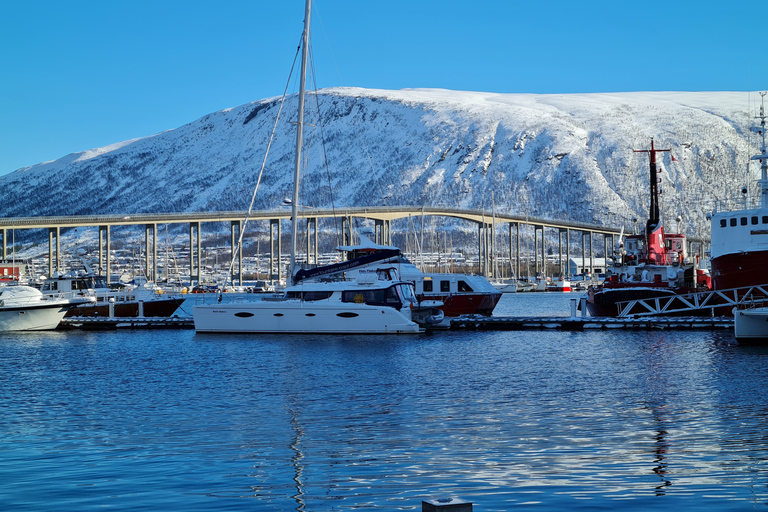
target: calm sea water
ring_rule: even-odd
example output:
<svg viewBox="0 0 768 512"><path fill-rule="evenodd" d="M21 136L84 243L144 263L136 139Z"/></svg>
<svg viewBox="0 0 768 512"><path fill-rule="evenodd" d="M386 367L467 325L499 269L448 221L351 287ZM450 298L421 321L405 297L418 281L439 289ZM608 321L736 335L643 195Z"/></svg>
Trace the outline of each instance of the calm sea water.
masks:
<svg viewBox="0 0 768 512"><path fill-rule="evenodd" d="M730 331L568 332L443 332L417 336L285 336L199 335L190 330L108 332L60 332L0 335L0 510L91 511L109 507L120 510L421 510L421 499L456 496L472 501L476 511L533 510L744 510L768 506L768 349L736 346ZM569 314L568 294L522 294L505 296L497 314Z"/></svg>

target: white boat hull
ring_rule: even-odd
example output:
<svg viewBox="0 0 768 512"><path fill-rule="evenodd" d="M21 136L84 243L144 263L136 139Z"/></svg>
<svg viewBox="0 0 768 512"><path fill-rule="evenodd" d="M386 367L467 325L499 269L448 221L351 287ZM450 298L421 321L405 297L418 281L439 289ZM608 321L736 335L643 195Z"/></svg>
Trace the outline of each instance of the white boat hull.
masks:
<svg viewBox="0 0 768 512"><path fill-rule="evenodd" d="M737 340L755 340L764 339L768 341L768 307L757 308L745 310L738 310L734 312L734 322L735 336Z"/></svg>
<svg viewBox="0 0 768 512"><path fill-rule="evenodd" d="M351 334L402 334L423 332L421 328L397 309L352 303L339 303L318 301L282 300L280 301L260 301L212 305L198 305L193 308L193 315L196 332L225 333L313 333L334 334L338 333Z"/></svg>
<svg viewBox="0 0 768 512"><path fill-rule="evenodd" d="M48 304L36 306L4 307L0 308L0 332L13 331L27 331L50 330L55 329L60 323L70 306L68 302L57 304Z"/></svg>

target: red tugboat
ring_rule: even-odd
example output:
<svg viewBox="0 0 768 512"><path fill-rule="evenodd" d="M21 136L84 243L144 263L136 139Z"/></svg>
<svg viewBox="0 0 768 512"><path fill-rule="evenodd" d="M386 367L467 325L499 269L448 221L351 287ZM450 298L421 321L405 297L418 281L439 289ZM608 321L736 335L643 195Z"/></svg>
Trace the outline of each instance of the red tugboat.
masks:
<svg viewBox="0 0 768 512"><path fill-rule="evenodd" d="M686 253L685 235L681 234L666 234L660 218L656 153L671 151L667 149L656 149L652 139L650 150L635 150L636 153L648 153L650 157L650 201L649 216L643 233L626 236L626 248L620 239L619 249L614 256L614 267L602 285L588 287L586 307L592 316L610 317L625 316L647 312L643 305L632 305L631 301L667 297L709 290L711 286L708 273L690 263Z"/></svg>

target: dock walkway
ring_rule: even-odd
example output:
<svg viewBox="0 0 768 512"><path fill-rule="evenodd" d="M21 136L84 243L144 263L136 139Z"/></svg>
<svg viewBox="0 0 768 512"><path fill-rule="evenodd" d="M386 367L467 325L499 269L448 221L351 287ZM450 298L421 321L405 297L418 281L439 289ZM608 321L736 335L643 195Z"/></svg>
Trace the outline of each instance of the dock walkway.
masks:
<svg viewBox="0 0 768 512"><path fill-rule="evenodd" d="M450 329L455 330L539 330L546 329L568 331L579 331L599 329L616 329L639 330L666 329L732 329L734 320L730 317L645 317L623 318L601 317L488 317L476 315L465 315L451 320ZM124 318L88 317L65 317L57 329L62 330L80 329L87 330L146 329L194 329L194 323L192 317L140 317Z"/></svg>

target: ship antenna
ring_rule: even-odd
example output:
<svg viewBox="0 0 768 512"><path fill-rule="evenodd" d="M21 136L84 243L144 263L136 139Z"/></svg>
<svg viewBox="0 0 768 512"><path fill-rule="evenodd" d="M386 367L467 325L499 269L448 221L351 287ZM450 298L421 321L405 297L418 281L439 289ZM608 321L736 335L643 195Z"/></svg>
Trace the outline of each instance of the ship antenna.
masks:
<svg viewBox="0 0 768 512"><path fill-rule="evenodd" d="M760 120L760 124L750 129L761 136L761 145L760 147L761 153L752 157L751 160L758 160L761 164L761 177L758 181L760 192L760 208L768 208L768 152L766 148L766 118L764 106L764 100L767 92L760 92L761 99L760 114L755 118Z"/></svg>

